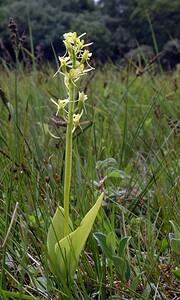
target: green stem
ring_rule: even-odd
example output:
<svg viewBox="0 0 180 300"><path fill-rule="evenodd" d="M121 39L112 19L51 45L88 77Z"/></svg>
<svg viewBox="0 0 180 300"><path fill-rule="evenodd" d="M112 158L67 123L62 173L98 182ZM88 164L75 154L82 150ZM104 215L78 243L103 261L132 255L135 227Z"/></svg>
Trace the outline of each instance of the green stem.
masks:
<svg viewBox="0 0 180 300"><path fill-rule="evenodd" d="M65 165L65 171L64 190L64 216L65 220L64 231L64 236L68 235L69 231L69 199L70 189L71 179L72 159L72 138L73 118L74 109L75 93L75 87L73 83L70 83L69 91L69 95L70 101L69 100L68 121L66 135L66 146Z"/></svg>

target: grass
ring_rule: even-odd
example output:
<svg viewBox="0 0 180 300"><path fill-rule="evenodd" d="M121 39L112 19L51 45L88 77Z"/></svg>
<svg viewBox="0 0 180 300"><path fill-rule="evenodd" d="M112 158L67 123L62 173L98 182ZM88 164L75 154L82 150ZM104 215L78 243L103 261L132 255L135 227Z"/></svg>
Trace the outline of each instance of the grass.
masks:
<svg viewBox="0 0 180 300"><path fill-rule="evenodd" d="M1 66L0 85L7 99L5 106L2 100L0 106L1 115L0 126L0 229L1 244L0 293L2 299L152 299L180 299L179 284L172 271L179 266L178 257L170 247L169 234L172 230L170 220L179 225L179 215L180 207L178 183L179 179L179 162L178 149L179 145L178 100L180 96L180 89L177 84L179 77L178 72L157 75L153 72L147 72L138 77L130 70L107 64L101 68L97 68L92 79L86 77L81 84L86 86L89 99L86 104L87 112L74 140L72 183L70 210L73 221L77 224L94 203L101 189L105 192L104 203L93 228L93 232L100 232L106 235L115 231L117 241L126 236L131 236L125 255L130 265L130 279L125 281L118 277L113 264L102 251L92 233L82 254L80 263L72 287L65 284L62 278L54 278L49 270L46 241L49 224L58 203L62 205L63 197L64 156L65 146L65 127L57 128L50 119L55 110L49 99L52 94L58 97L65 93L60 75L53 78L54 70L50 65L43 65L40 71L26 72L20 65L18 72ZM124 172L122 177L106 177L108 168L111 164L109 158L113 158L116 169ZM6 243L2 244L12 222ZM56 140L50 136L49 131L60 138ZM18 206L14 217L13 212L18 202ZM99 161L106 161L98 168Z"/></svg>

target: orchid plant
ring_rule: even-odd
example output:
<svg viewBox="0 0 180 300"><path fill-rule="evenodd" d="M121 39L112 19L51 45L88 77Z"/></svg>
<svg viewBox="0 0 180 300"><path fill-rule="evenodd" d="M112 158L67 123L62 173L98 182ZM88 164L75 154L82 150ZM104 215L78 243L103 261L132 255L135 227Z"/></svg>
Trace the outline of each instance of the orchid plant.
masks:
<svg viewBox="0 0 180 300"><path fill-rule="evenodd" d="M64 76L64 82L67 94L67 99L58 99L57 102L52 99L51 100L57 107L56 115L58 115L67 123L66 138L65 166L64 189L64 207L58 206L52 220L48 231L47 242L48 254L52 273L56 276L62 277L64 281L69 281L69 278L73 276L77 266L80 254L85 244L93 225L98 212L101 206L103 198L103 192L99 197L94 205L85 216L78 227L74 231L72 222L69 215L69 201L71 181L72 163L72 157L73 135L79 124L80 119L83 114L83 109L84 103L88 98L83 91L78 91L77 83L81 77L85 75L93 69L89 64L89 61L92 55L86 48L93 43L86 44L82 38L85 34L78 36L76 32L64 33L64 43L66 50L64 56L59 57L60 67L55 75L59 73Z"/></svg>

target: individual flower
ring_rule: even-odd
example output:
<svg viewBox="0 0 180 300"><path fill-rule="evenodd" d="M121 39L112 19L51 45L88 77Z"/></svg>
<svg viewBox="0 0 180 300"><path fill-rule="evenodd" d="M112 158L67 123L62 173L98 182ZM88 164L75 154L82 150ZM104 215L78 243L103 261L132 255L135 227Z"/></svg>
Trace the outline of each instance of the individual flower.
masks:
<svg viewBox="0 0 180 300"><path fill-rule="evenodd" d="M69 32L67 33L66 33L63 35L64 39L64 43L68 41L69 43L74 44L77 38L77 33L75 32L71 33L73 32Z"/></svg>
<svg viewBox="0 0 180 300"><path fill-rule="evenodd" d="M83 109L80 114L73 114L73 128L72 132L74 132L79 125L79 122L81 117L83 113Z"/></svg>
<svg viewBox="0 0 180 300"><path fill-rule="evenodd" d="M66 74L67 72L67 66L71 67L71 62L69 57L59 57L60 64L61 64L60 68L62 71L62 73Z"/></svg>
<svg viewBox="0 0 180 300"><path fill-rule="evenodd" d="M80 64L82 65L79 65L79 67L75 69L73 67L69 72L69 78L73 81L71 82L75 82L79 80L82 75L83 77L84 73L84 64Z"/></svg>
<svg viewBox="0 0 180 300"><path fill-rule="evenodd" d="M85 103L83 102L86 101L88 98L89 97L85 94L84 94L83 90L82 92L79 92L79 96L78 101L79 102Z"/></svg>
<svg viewBox="0 0 180 300"><path fill-rule="evenodd" d="M78 103L76 107L75 112L79 110L83 105L84 103L88 98L86 94L85 95L83 91L81 92L79 92L79 96L77 102Z"/></svg>
<svg viewBox="0 0 180 300"><path fill-rule="evenodd" d="M64 111L65 107L69 102L69 98L67 99L63 99L65 100L58 99L57 103L56 101L54 101L51 97L51 102L52 102L57 106L57 110L56 115L57 116L60 111L61 116L64 116Z"/></svg>

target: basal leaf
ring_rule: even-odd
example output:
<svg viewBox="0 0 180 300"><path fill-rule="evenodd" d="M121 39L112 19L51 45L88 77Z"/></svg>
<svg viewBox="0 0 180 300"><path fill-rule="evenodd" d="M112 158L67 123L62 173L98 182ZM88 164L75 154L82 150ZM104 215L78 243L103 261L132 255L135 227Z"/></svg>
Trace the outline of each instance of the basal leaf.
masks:
<svg viewBox="0 0 180 300"><path fill-rule="evenodd" d="M114 232L113 231L109 233L106 238L106 243L107 247L112 254L113 255L115 255L116 243L116 236Z"/></svg>
<svg viewBox="0 0 180 300"><path fill-rule="evenodd" d="M130 237L128 236L123 238L122 238L119 243L118 250L118 255L121 257L124 253L125 248L127 245L130 239Z"/></svg>
<svg viewBox="0 0 180 300"><path fill-rule="evenodd" d="M59 206L56 210L56 211L52 219L51 224L48 231L47 240L48 255L49 255L51 270L53 273L54 274L56 273L57 259L56 260L55 246L59 240L63 239L64 237L64 210L63 208ZM73 228L72 222L69 218L69 232L72 232Z"/></svg>
<svg viewBox="0 0 180 300"><path fill-rule="evenodd" d="M79 256L85 244L91 230L96 217L99 210L101 206L104 194L102 193L95 204L86 215L83 219L78 228L62 239L55 245L55 254L57 259L57 263L60 276L62 276L65 281L68 277L73 275L77 266L78 260L79 260Z"/></svg>
<svg viewBox="0 0 180 300"><path fill-rule="evenodd" d="M125 280L125 276L127 269L126 261L120 257L116 256L113 256L113 261L116 271L117 275L119 276L121 280Z"/></svg>
<svg viewBox="0 0 180 300"><path fill-rule="evenodd" d="M170 244L171 242L171 246L173 250L176 254L180 255L180 239L171 239Z"/></svg>
<svg viewBox="0 0 180 300"><path fill-rule="evenodd" d="M125 276L127 283L129 281L130 277L130 272L131 272L129 263L127 259L125 257L124 259L126 263L126 269Z"/></svg>

